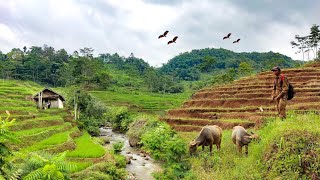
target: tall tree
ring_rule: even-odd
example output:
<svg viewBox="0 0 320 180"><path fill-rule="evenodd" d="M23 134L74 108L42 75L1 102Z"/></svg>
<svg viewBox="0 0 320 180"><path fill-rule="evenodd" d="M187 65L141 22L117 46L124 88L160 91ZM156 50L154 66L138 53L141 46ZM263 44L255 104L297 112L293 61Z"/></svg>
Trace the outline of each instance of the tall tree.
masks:
<svg viewBox="0 0 320 180"><path fill-rule="evenodd" d="M320 40L320 34L319 25L314 24L311 28L310 31L310 35L308 37L308 44L310 48L311 48L314 53L315 60L316 58L317 60L317 55L318 47Z"/></svg>
<svg viewBox="0 0 320 180"><path fill-rule="evenodd" d="M82 49L80 49L80 54L81 52L82 56L93 58L93 55L94 49L89 47L85 47Z"/></svg>
<svg viewBox="0 0 320 180"><path fill-rule="evenodd" d="M308 47L308 36L303 36L295 35L295 40L296 38L297 42L293 41L291 41L292 48L296 48L300 49L298 51L298 53L302 53L303 59L304 62L305 56L304 57L305 51Z"/></svg>

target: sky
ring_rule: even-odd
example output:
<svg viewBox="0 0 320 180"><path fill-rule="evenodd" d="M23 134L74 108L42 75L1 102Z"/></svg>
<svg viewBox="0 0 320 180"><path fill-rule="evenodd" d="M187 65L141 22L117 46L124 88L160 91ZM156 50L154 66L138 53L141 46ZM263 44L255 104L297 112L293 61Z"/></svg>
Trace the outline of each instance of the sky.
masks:
<svg viewBox="0 0 320 180"><path fill-rule="evenodd" d="M103 53L117 53L127 58L132 52L135 57L142 58L151 65L158 67L180 53L189 52L194 49L213 48L223 48L238 52L279 52L297 60L302 58L302 54L295 54L296 50L291 47L290 43L296 34L303 35L308 35L313 24L320 25L320 0L314 0L204 0L68 0L0 0L0 50L5 53L9 52L12 48L17 48L48 45L53 47L57 50L63 48L67 50L70 54L74 51L84 47L92 47L96 55ZM168 29L168 36L158 40L158 36ZM174 36L178 36L176 43L166 45ZM231 38L226 40L221 39L231 31ZM240 43L235 44L231 43L240 37Z"/></svg>

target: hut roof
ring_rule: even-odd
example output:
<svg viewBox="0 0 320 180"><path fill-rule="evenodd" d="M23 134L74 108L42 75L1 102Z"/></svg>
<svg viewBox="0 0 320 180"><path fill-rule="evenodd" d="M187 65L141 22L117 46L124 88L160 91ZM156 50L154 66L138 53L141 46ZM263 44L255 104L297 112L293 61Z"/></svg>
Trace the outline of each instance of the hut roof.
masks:
<svg viewBox="0 0 320 180"><path fill-rule="evenodd" d="M63 101L65 101L65 98L61 95L54 91L48 88L44 88L44 89L40 91L33 96L33 100L34 98L35 100L39 98L39 96L38 98L40 92L51 92L51 95L43 95L43 98L58 98L58 97Z"/></svg>

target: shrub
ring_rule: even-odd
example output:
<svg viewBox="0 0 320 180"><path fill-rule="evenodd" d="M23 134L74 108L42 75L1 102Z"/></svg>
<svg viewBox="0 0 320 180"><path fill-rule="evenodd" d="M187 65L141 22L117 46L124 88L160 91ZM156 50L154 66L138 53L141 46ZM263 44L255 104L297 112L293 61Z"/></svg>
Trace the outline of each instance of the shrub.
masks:
<svg viewBox="0 0 320 180"><path fill-rule="evenodd" d="M270 150L266 152L265 156L266 160L266 164L268 171L268 177L276 177L281 176L285 178L301 179L315 179L320 178L320 143L320 135L302 131L298 132L294 131L292 132L288 132L275 142L271 146Z"/></svg>
<svg viewBox="0 0 320 180"><path fill-rule="evenodd" d="M103 145L111 143L110 142L110 138L108 137L98 137L100 138L96 138L96 140L99 144Z"/></svg>
<svg viewBox="0 0 320 180"><path fill-rule="evenodd" d="M122 168L116 166L110 162L104 162L102 163L96 164L88 168L83 171L76 173L72 175L72 179L79 180L88 179L97 180L95 179L101 180L105 180L105 179L109 180L114 179L125 179L127 172Z"/></svg>
<svg viewBox="0 0 320 180"><path fill-rule="evenodd" d="M177 85L173 85L166 88L168 89L164 90L169 93L180 93L184 92L184 86L181 84L175 84Z"/></svg>
<svg viewBox="0 0 320 180"><path fill-rule="evenodd" d="M186 145L184 141L180 138L179 138L177 134L169 128L167 124L162 124L162 125L152 130L147 131L146 133L142 135L142 137L143 149L144 149L152 153L152 154L156 160L163 160L166 162L178 162L182 160L183 156L187 153L186 149Z"/></svg>
<svg viewBox="0 0 320 180"><path fill-rule="evenodd" d="M171 130L170 126L162 122L156 121L148 121L144 127L153 127L151 128L146 128L145 133L142 134L141 141L143 145L141 148L152 154L153 158L157 160L160 160L164 162L164 171L160 173L155 174L156 179L180 179L185 178L190 175L188 172L191 168L190 164L187 159L186 155L187 155L186 143L172 130Z"/></svg>
<svg viewBox="0 0 320 180"><path fill-rule="evenodd" d="M113 150L115 154L120 153L124 145L125 144L121 141L114 143L113 146Z"/></svg>
<svg viewBox="0 0 320 180"><path fill-rule="evenodd" d="M118 167L121 168L125 168L126 166L126 160L125 156L116 154L114 157L116 163L114 164Z"/></svg>
<svg viewBox="0 0 320 180"><path fill-rule="evenodd" d="M90 134L94 136L98 136L100 134L99 127L101 127L104 123L106 109L104 105L92 97L91 95L84 91L77 91L73 89L71 93L69 91L69 96L71 100L75 99L78 105L78 113L80 112L79 118L77 122L79 128L82 129L86 129ZM68 101L68 105L73 108L74 108L74 102L72 101Z"/></svg>
<svg viewBox="0 0 320 180"><path fill-rule="evenodd" d="M117 131L126 132L128 129L129 124L132 122L132 119L129 118L129 112L127 107L111 107L113 108L109 108L109 110L107 114L106 113L107 118L106 116L107 121L111 123L114 131Z"/></svg>

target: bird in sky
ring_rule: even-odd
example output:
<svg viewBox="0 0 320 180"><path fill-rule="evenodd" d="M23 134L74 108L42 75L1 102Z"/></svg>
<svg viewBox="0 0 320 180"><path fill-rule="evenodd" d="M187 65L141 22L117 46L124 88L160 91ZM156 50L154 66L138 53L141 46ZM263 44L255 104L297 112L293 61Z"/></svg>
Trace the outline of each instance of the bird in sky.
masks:
<svg viewBox="0 0 320 180"><path fill-rule="evenodd" d="M167 35L169 31L165 31L164 34L161 35L157 38L159 39L165 37L167 36L165 35Z"/></svg>
<svg viewBox="0 0 320 180"><path fill-rule="evenodd" d="M172 43L176 43L176 41L178 37L179 36L176 36L172 39L174 40L169 41L168 44L168 45Z"/></svg>
<svg viewBox="0 0 320 180"><path fill-rule="evenodd" d="M235 40L237 41L233 41L233 43L239 43L240 39Z"/></svg>
<svg viewBox="0 0 320 180"><path fill-rule="evenodd" d="M228 33L227 36L223 37L223 40L230 38L231 34L232 33Z"/></svg>

